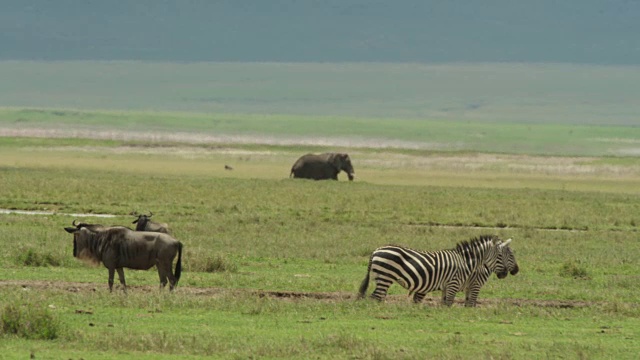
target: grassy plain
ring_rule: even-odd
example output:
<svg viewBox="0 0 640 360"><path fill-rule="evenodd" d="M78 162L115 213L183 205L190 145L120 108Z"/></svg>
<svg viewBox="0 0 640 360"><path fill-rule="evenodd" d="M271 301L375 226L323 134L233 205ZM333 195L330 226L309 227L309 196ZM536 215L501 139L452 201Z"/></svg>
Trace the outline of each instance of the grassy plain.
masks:
<svg viewBox="0 0 640 360"><path fill-rule="evenodd" d="M151 109L170 112L268 114L302 116L435 119L470 122L591 124L596 125L637 125L640 72L639 66L599 66L564 64L517 64L501 63L467 64L305 63L173 63L84 61L50 62L5 61L0 63L0 106L17 106L23 108L100 109L118 109L144 111Z"/></svg>
<svg viewBox="0 0 640 360"><path fill-rule="evenodd" d="M290 166L302 152L330 149L317 145L245 145L113 138L109 140L0 138L0 208L51 211L53 215L0 214L0 240L5 249L0 255L0 313L13 305L22 309L46 311L60 323L56 339L44 340L5 334L0 337L0 345L6 358L24 358L32 351L37 358L269 358L359 358L363 359L468 358L634 358L640 349L640 310L637 301L640 248L637 244L640 221L640 165L637 157L558 157L398 149L348 148L356 169L356 181L320 182L287 179ZM455 243L486 232L512 238L522 272L503 280L491 279L481 292L479 308L439 307L437 292L423 305L410 304L405 291L394 285L387 303L354 300L372 249L391 242L422 249L451 248ZM108 294L106 269L90 267L71 256L71 237L61 229L75 219L113 224L129 224L133 213L152 210L156 219L170 223L176 237L185 243L183 276L175 293L158 292L156 271L125 271L131 292ZM99 218L68 214L114 214L114 218ZM234 166L233 172L224 170L225 163Z"/></svg>
<svg viewBox="0 0 640 360"><path fill-rule="evenodd" d="M417 118L370 118L339 116L314 116L292 115L179 113L150 111L134 112L61 109L57 110L0 108L0 135L14 137L75 138L166 143L192 143L209 144L242 143L246 145L296 146L304 151L319 150L321 146L336 148L365 148L412 149L417 152L443 151L454 152L481 152L528 155L591 156L607 156L612 157L639 156L640 150L640 127L632 123L619 125L579 124L561 121L553 122L460 121Z"/></svg>

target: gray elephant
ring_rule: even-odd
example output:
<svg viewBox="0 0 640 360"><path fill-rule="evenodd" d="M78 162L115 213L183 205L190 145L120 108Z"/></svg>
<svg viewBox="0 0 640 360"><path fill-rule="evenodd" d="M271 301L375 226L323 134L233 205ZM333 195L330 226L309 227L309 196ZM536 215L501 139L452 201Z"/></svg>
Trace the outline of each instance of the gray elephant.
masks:
<svg viewBox="0 0 640 360"><path fill-rule="evenodd" d="M344 153L324 153L322 154L306 154L299 158L294 164L291 169L290 177L311 179L318 180L322 180L329 179L338 180L338 174L341 170L346 172L350 181L354 179L355 173L348 154Z"/></svg>

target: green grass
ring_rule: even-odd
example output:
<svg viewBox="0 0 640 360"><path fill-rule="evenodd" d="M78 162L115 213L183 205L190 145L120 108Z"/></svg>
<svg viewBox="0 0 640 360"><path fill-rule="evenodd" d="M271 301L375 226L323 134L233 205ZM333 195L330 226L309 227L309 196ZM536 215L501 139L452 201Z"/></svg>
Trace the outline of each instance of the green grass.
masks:
<svg viewBox="0 0 640 360"><path fill-rule="evenodd" d="M302 145L318 138L336 143L335 147L378 147L382 145L419 148L430 151L460 151L527 154L593 156L638 156L640 152L638 119L640 94L636 85L640 79L636 67L578 66L563 64L364 64L192 63L98 62L30 62L0 61L0 78L5 80L0 86L0 129L11 136L14 130L41 128L55 131L56 136L77 137L100 132L103 138L123 137L122 132L138 131L138 136L169 136L180 136L221 137L218 142L241 135L249 143L287 141Z"/></svg>
<svg viewBox="0 0 640 360"><path fill-rule="evenodd" d="M0 144L0 208L51 210L56 215L36 216L0 213L0 310L17 308L38 318L50 316L57 338L44 341L11 333L0 335L0 347L7 358L23 358L32 353L38 358L345 358L392 359L483 357L513 359L548 358L633 358L639 349L635 340L640 328L640 309L637 304L640 211L638 162L633 158L567 158L351 148L357 181L319 182L288 179L288 169L302 150L297 146L168 144L119 140L45 139L1 139ZM388 302L354 301L372 249L391 242L422 249L441 249L486 232L512 239L521 272L500 281L493 276L480 293L480 308L437 307L438 291L424 305L411 304L403 288L392 286ZM73 259L71 237L62 229L74 220L130 225L133 211L150 211L160 221L167 222L184 245L182 278L175 293L159 292L157 272L125 270L130 294L107 292L107 270ZM66 213L107 213L117 217L104 219ZM224 171L224 163L232 163L236 170Z"/></svg>
<svg viewBox="0 0 640 360"><path fill-rule="evenodd" d="M206 142L208 135L212 140L216 136L220 137L218 142L225 142L225 136L240 138L244 141L269 143L273 145L288 143L300 144L315 139L337 142L338 146L376 147L383 146L421 149L425 151L471 151L518 154L601 156L638 156L640 128L633 126L602 126L559 123L508 123L492 121L467 121L395 118L359 118L339 116L302 116L280 115L176 113L22 109L5 108L0 110L0 127L33 132L37 129L49 130L48 134L66 138L90 136L112 139L110 146L128 137L122 131L135 132L140 139L138 143L158 142L155 137L166 141ZM27 145L30 140L2 140L3 144ZM77 140L75 143L86 144L87 140ZM74 144L73 140L68 139L68 145ZM319 148L314 145L306 151Z"/></svg>
<svg viewBox="0 0 640 360"><path fill-rule="evenodd" d="M57 62L0 61L0 78L5 80L0 86L0 106L72 109L134 110L141 111L152 109L170 112L276 114L300 116L437 119L469 122L482 121L611 125L637 125L639 91L636 85L640 79L637 67L591 66L564 64L404 64L362 63L183 63L115 62L78 61Z"/></svg>

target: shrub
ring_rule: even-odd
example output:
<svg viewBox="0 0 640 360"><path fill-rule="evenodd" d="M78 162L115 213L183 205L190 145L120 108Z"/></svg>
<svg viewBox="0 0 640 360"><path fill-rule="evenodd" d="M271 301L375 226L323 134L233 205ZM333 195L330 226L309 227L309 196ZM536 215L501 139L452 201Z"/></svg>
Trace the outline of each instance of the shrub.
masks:
<svg viewBox="0 0 640 360"><path fill-rule="evenodd" d="M217 255L213 256L208 256L191 260L189 270L198 272L198 271L211 273L216 272L236 272L238 267L236 263L229 259L229 258L222 255Z"/></svg>
<svg viewBox="0 0 640 360"><path fill-rule="evenodd" d="M213 257L208 257L206 260L204 270L206 272L237 272L237 265L231 261L229 259L219 255Z"/></svg>
<svg viewBox="0 0 640 360"><path fill-rule="evenodd" d="M0 328L2 335L16 335L28 339L52 340L58 338L60 326L59 320L46 310L39 310L29 306L25 308L17 306L13 304L9 304L4 309L1 315L1 324Z"/></svg>
<svg viewBox="0 0 640 360"><path fill-rule="evenodd" d="M565 262L560 271L560 275L566 277L571 277L575 279L589 279L590 277L586 269L578 263L572 261L569 262Z"/></svg>
<svg viewBox="0 0 640 360"><path fill-rule="evenodd" d="M43 254L38 252L30 248L23 251L18 255L18 264L20 265L36 267L47 266L60 266L62 262L50 253Z"/></svg>

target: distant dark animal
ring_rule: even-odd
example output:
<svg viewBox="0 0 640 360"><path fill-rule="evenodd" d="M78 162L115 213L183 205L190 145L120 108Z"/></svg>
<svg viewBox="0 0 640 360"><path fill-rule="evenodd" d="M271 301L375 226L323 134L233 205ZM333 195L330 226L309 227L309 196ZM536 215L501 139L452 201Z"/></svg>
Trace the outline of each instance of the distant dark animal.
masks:
<svg viewBox="0 0 640 360"><path fill-rule="evenodd" d="M345 153L324 153L322 154L308 154L304 155L297 160L291 168L290 177L320 180L331 179L338 180L338 175L341 171L345 171L350 181L354 180L355 174L349 155Z"/></svg>
<svg viewBox="0 0 640 360"><path fill-rule="evenodd" d="M462 291L468 291L471 275L480 267L484 265L495 270L499 277L507 277L507 271L502 260L501 253L497 244L498 238L491 236L482 236L471 240L458 243L455 249L427 252L423 252L398 246L390 245L379 248L374 251L370 258L366 275L360 286L359 293L360 298L364 297L368 287L370 277L372 273L376 287L371 297L381 301L386 297L389 286L396 282L413 293L413 302L420 303L429 291L442 290L442 304L451 306L457 292Z"/></svg>
<svg viewBox="0 0 640 360"><path fill-rule="evenodd" d="M109 270L109 291L113 290L114 275L117 270L121 285L126 293L126 283L123 268L142 270L147 270L157 265L161 288L165 287L168 281L172 291L180 279L182 268L181 261L182 243L171 236L163 233L134 231L128 228L120 226L105 227L100 225L94 226L81 223L76 225L74 220L73 227L64 227L67 232L73 234L73 256L80 259L85 259L101 263ZM177 254L178 258L175 267L175 272L172 272L172 263Z"/></svg>
<svg viewBox="0 0 640 360"><path fill-rule="evenodd" d="M233 170L233 167L229 166L230 165L225 165L224 168L226 170Z"/></svg>
<svg viewBox="0 0 640 360"><path fill-rule="evenodd" d="M498 266L491 267L485 264L477 269L470 277L468 289L465 293L465 306L472 307L476 306L479 292L482 287L487 281L492 273L496 272L497 277L501 279L507 275L498 273ZM505 269L512 275L516 275L519 271L519 267L515 258L515 254L508 244L513 240L509 239L503 243L498 240L497 243Z"/></svg>
<svg viewBox="0 0 640 360"><path fill-rule="evenodd" d="M150 211L150 215L140 214L137 219L132 222L132 224L137 224L135 231L145 231L158 232L167 234L171 234L168 224L155 222L150 220L153 214Z"/></svg>

